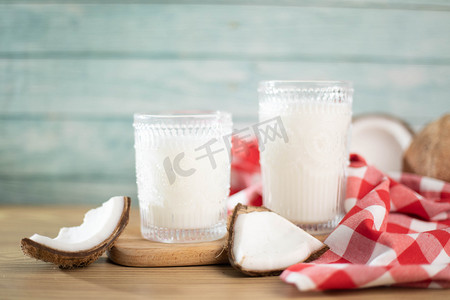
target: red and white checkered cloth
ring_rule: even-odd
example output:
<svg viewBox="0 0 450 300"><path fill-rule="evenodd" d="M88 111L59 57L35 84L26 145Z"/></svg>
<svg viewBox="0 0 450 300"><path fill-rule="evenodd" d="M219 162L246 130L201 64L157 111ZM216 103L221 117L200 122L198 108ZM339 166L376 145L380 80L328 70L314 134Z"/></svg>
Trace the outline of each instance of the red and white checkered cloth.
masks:
<svg viewBox="0 0 450 300"><path fill-rule="evenodd" d="M313 290L350 289L389 285L428 288L450 288L450 184L442 181L410 174L401 174L389 177L365 162L360 156L352 155L348 173L347 196L345 201L346 215L342 221L324 242L331 248L314 263L302 263L291 266L282 273L281 278L286 282L296 285L298 289L304 291ZM250 205L259 204L252 202L260 192L260 186L254 185L230 196L230 203L241 201ZM252 172L248 172L247 177L256 176ZM250 198L243 196L248 194Z"/></svg>

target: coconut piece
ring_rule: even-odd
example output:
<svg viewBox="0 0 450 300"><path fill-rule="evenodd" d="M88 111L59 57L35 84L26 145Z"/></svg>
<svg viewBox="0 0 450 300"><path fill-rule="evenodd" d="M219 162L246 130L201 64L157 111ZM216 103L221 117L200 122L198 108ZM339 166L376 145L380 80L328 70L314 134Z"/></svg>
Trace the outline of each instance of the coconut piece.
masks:
<svg viewBox="0 0 450 300"><path fill-rule="evenodd" d="M383 172L400 172L402 168L403 155L413 139L414 133L410 126L405 122L391 115L379 114L368 114L359 116L354 118L352 124L352 135L351 139L350 152L362 155L368 163L375 166Z"/></svg>
<svg viewBox="0 0 450 300"><path fill-rule="evenodd" d="M23 238L21 242L21 246L24 253L29 256L44 261L53 263L64 269L87 266L96 260L108 249L112 247L114 242L122 232L128 223L131 199L128 197L116 196L103 203L100 207L90 210L85 214L83 222L80 226L64 228L61 228L57 237L53 239L37 234L35 234L29 238Z"/></svg>
<svg viewBox="0 0 450 300"><path fill-rule="evenodd" d="M404 157L404 171L419 174L419 175L431 177L445 181L450 182L450 114L447 114L424 127L423 130L418 133L407 150Z"/></svg>
<svg viewBox="0 0 450 300"><path fill-rule="evenodd" d="M252 276L259 276L278 275L286 268L296 263L312 261L328 250L327 246L297 226L286 219L264 207L252 207L239 204L234 209L229 228L228 247L228 257L232 266L245 274Z"/></svg>

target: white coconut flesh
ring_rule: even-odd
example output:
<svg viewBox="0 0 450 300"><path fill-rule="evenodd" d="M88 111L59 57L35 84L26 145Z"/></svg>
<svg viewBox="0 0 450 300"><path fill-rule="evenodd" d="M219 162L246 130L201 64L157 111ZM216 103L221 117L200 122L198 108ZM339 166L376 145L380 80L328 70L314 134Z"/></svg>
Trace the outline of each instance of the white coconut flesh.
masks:
<svg viewBox="0 0 450 300"><path fill-rule="evenodd" d="M125 198L121 196L116 196L103 203L100 207L90 210L85 214L83 222L80 226L72 227L67 227L61 228L56 238L52 239L48 237L37 234L35 234L29 238L38 243L54 249L69 252L73 252L85 250L95 247L110 237L113 233L121 218L123 211Z"/></svg>
<svg viewBox="0 0 450 300"><path fill-rule="evenodd" d="M312 254L325 246L324 244L309 234L286 219L273 212L268 211L266 212L254 212L238 215L234 225L233 251L235 263L244 269L258 271L266 271L282 269L299 262L305 261Z"/></svg>
<svg viewBox="0 0 450 300"><path fill-rule="evenodd" d="M356 118L352 125L352 132L350 152L362 155L368 163L375 166L383 172L400 172L402 169L402 162L404 153L411 143L413 136L412 130L402 121L390 116L378 115L369 115Z"/></svg>

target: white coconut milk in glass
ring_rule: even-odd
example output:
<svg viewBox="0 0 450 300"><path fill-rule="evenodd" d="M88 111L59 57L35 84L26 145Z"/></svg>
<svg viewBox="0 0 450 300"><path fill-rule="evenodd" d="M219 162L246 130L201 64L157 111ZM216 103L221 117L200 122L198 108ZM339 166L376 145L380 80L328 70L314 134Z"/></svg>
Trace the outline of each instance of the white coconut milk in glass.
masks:
<svg viewBox="0 0 450 300"><path fill-rule="evenodd" d="M229 114L221 112L210 113L171 115L150 115L136 114L134 118L135 136L136 167L138 194L141 217L141 232L144 237L151 240L165 242L198 242L219 239L225 235L227 214L226 203L230 187L230 139L232 127L231 118Z"/></svg>
<svg viewBox="0 0 450 300"><path fill-rule="evenodd" d="M348 163L348 142L352 111L352 91L351 84L346 82L302 81L266 81L259 84L259 113L260 123L279 117L288 139L266 139L260 135L260 157L263 185L263 204L313 234L324 234L331 231L344 216L343 201L345 196L346 170Z"/></svg>

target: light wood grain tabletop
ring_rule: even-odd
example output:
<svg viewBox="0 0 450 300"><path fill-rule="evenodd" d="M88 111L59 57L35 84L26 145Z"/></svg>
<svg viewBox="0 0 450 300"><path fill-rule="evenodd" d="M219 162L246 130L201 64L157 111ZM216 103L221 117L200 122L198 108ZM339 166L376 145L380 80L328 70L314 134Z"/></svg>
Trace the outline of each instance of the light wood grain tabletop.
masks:
<svg viewBox="0 0 450 300"><path fill-rule="evenodd" d="M61 270L56 266L24 256L20 248L20 240L35 233L55 237L60 227L79 225L82 221L84 213L92 207L46 206L4 206L0 207L0 299L105 299L172 299L176 298L199 299L273 299L283 298L324 299L340 298L351 299L450 299L450 290L432 290L397 288L376 288L348 291L314 292L299 292L295 287L281 281L279 277L271 277L253 278L242 275L228 265L152 268L123 267L112 263L105 255L88 267L74 270ZM138 219L138 212L133 210L129 226L135 226Z"/></svg>

